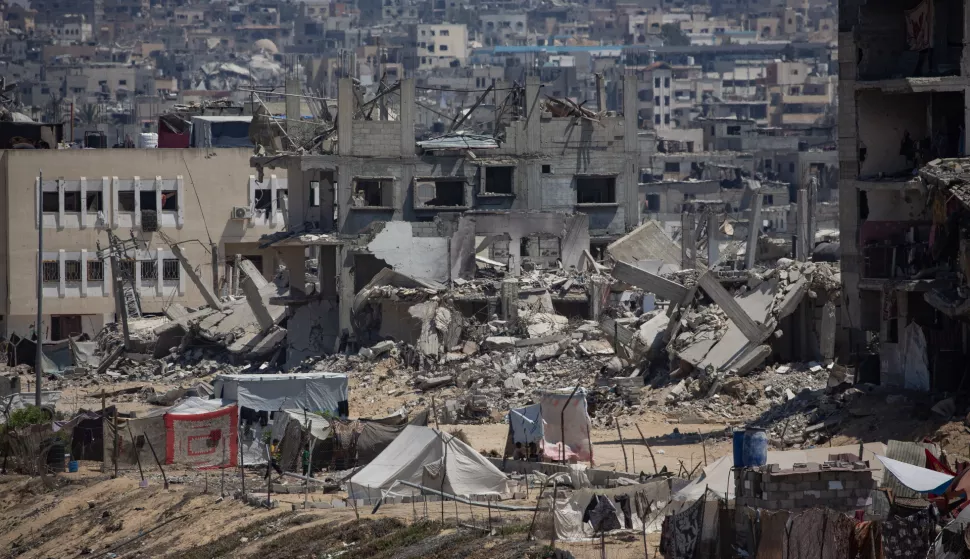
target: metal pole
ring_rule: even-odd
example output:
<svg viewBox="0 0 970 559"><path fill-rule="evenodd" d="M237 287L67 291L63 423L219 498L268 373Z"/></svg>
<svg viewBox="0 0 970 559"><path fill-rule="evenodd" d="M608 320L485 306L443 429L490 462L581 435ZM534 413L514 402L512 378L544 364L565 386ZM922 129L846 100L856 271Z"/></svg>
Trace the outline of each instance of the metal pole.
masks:
<svg viewBox="0 0 970 559"><path fill-rule="evenodd" d="M39 407L42 403L42 387L43 351L42 347L43 337L42 312L43 314L43 247L43 173L39 170L37 201L38 231L38 246L37 279L36 283L37 291L36 340L35 381L35 405Z"/></svg>

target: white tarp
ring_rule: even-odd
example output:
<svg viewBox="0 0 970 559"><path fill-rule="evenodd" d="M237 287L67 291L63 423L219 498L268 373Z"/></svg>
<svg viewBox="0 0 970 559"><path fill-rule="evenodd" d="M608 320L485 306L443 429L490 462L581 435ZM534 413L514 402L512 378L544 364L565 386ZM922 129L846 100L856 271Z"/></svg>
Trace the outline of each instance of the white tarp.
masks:
<svg viewBox="0 0 970 559"><path fill-rule="evenodd" d="M663 510L671 498L671 482L667 480L658 480L647 483L620 487L613 489L580 489L571 493L568 498L558 500L554 506L554 522L557 539L563 541L581 541L597 536L590 522L583 522L584 513L594 496L603 495L613 500L618 496L629 496L632 529L640 532L643 528L643 523L638 515L633 501L635 493L642 492L651 506L646 521L648 528L652 525L659 525L663 518ZM617 506L617 515L621 526L626 526L624 514L621 507Z"/></svg>
<svg viewBox="0 0 970 559"><path fill-rule="evenodd" d="M510 483L505 474L473 449L453 436L431 428L409 425L401 433L388 447L369 464L351 477L348 490L351 498L379 499L385 496L394 497L417 495L419 490L400 484L395 485L395 481L407 481L460 496L492 495L504 498L511 496Z"/></svg>
<svg viewBox="0 0 970 559"><path fill-rule="evenodd" d="M508 416L512 434L513 443L521 443L524 445L531 443L538 443L542 440L543 434L543 429L541 417L541 411L539 403L521 408L511 409Z"/></svg>
<svg viewBox="0 0 970 559"><path fill-rule="evenodd" d="M543 393L540 398L541 416L543 423L543 440L542 451L545 458L551 461L561 460L563 442L565 438L565 455L567 461L574 458L580 461L593 462L593 455L590 437L591 427L591 420L587 412L586 395L585 389L581 388L572 395L572 389Z"/></svg>
<svg viewBox="0 0 970 559"><path fill-rule="evenodd" d="M944 473L913 465L877 454L877 457L902 485L921 493L933 492L952 480L954 476Z"/></svg>
<svg viewBox="0 0 970 559"><path fill-rule="evenodd" d="M903 364L904 388L909 390L924 391L930 391L930 376L928 368L926 340L921 327L916 322L912 322L904 328L903 342L899 347L900 356L898 361Z"/></svg>
<svg viewBox="0 0 970 559"><path fill-rule="evenodd" d="M348 377L343 374L321 373L305 373L301 374L218 375L214 382L215 396L230 402L237 402L240 406L254 410L272 412L288 409L305 409L311 412L328 412L337 416L340 410L339 403L348 401ZM345 403L343 412L347 413Z"/></svg>

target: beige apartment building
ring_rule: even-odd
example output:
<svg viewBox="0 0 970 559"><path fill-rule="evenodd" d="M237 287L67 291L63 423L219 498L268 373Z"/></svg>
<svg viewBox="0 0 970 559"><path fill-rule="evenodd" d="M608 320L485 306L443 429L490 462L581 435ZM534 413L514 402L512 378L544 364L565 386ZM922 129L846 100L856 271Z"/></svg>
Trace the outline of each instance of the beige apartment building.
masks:
<svg viewBox="0 0 970 559"><path fill-rule="evenodd" d="M285 215L287 186L285 169L263 175L261 183L249 165L250 149L219 149L0 150L0 314L0 332L7 340L13 335L32 337L36 314L37 228L43 226L44 340L56 340L83 333L93 335L116 317L110 263L97 258L98 243L108 246L108 229L123 239L137 238L139 247L122 265L133 280L144 313L159 313L174 301L190 307L205 304L200 292L175 257L165 237L177 242L207 286L213 284L213 261L217 262L220 292L226 293L226 277L232 278L230 266L237 254L252 261L269 278L275 274L278 259L275 251L258 249L261 235L286 230ZM38 223L37 209L38 197L43 207L42 223ZM213 259L211 245L218 246L218 259ZM43 183L37 178L43 170Z"/></svg>

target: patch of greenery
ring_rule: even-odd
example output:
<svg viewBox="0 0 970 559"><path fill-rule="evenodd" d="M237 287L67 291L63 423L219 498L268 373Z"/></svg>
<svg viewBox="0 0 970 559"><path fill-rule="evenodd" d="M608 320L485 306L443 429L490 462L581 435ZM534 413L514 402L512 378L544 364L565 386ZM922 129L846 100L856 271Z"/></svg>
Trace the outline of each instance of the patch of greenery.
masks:
<svg viewBox="0 0 970 559"><path fill-rule="evenodd" d="M25 406L27 407L10 412L8 419L5 425L7 429L17 429L31 425L45 424L51 421L50 415L47 411L40 407L32 405Z"/></svg>

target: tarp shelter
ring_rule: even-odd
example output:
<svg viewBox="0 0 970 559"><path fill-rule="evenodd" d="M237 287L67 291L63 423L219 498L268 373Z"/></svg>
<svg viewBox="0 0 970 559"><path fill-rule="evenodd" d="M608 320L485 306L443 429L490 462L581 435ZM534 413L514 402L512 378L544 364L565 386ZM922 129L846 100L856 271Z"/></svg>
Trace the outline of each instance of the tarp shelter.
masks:
<svg viewBox="0 0 970 559"><path fill-rule="evenodd" d="M215 397L230 402L237 402L239 406L262 412L275 412L287 409L306 410L310 412L324 412L344 418L348 415L348 375L327 373L302 373L300 374L253 374L217 375L214 384Z"/></svg>
<svg viewBox="0 0 970 559"><path fill-rule="evenodd" d="M252 143L249 137L249 128L253 116L192 116L192 147L251 147Z"/></svg>
<svg viewBox="0 0 970 559"><path fill-rule="evenodd" d="M663 517L662 512L683 479L662 479L645 483L619 487L612 489L598 489L584 488L571 492L567 497L558 499L554 505L553 516L556 538L563 541L580 541L598 536L587 512L595 499L604 497L611 501L616 509L617 529L632 529L638 532L642 531L645 519L648 529L651 525L658 530ZM639 499L645 512L643 520L638 513L636 502Z"/></svg>
<svg viewBox="0 0 970 559"><path fill-rule="evenodd" d="M281 466L285 469L297 469L302 467L300 459L310 436L313 440L313 465L315 469L326 467L339 470L348 469L370 462L383 452L409 425L427 426L427 413L420 413L409 422L406 414L400 413L383 418L371 419L366 418L347 420L326 418L298 410L285 410L274 418L272 438L280 441Z"/></svg>
<svg viewBox="0 0 970 559"><path fill-rule="evenodd" d="M198 413L169 413L164 416L167 446L166 451L166 463L185 465L201 469L229 466L233 467L237 465L238 446L238 428L239 424L238 409L237 405L230 405L214 411Z"/></svg>
<svg viewBox="0 0 970 559"><path fill-rule="evenodd" d="M573 389L544 392L540 397L541 417L543 424L543 442L541 450L545 459L554 461L563 460L563 439L565 444L565 459L593 462L593 454L590 436L591 428L591 420L588 414L585 389L580 388L573 393Z"/></svg>
<svg viewBox="0 0 970 559"><path fill-rule="evenodd" d="M526 446L529 442L538 444L543 438L543 428L541 416L541 408L539 404L534 404L520 408L511 409L508 416L512 440L513 443L521 443Z"/></svg>
<svg viewBox="0 0 970 559"><path fill-rule="evenodd" d="M395 482L406 481L460 496L492 496L503 498L511 496L510 483L505 474L473 449L452 435L431 428L409 425L401 433L385 450L370 463L350 478L348 492L352 498L379 499L383 497L399 497L419 494L419 490Z"/></svg>

